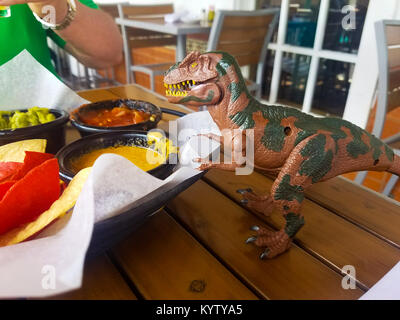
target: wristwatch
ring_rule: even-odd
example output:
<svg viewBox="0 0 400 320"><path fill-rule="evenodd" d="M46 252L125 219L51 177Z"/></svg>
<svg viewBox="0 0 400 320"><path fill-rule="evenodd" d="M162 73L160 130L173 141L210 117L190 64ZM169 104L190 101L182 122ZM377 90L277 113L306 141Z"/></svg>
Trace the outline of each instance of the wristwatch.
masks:
<svg viewBox="0 0 400 320"><path fill-rule="evenodd" d="M76 13L76 5L75 0L66 0L67 2L68 10L67 8L67 13L64 19L61 23L57 24L49 22L41 18L34 12L32 12L36 19L44 26L51 29L56 30L62 30L69 26L72 21L74 20Z"/></svg>

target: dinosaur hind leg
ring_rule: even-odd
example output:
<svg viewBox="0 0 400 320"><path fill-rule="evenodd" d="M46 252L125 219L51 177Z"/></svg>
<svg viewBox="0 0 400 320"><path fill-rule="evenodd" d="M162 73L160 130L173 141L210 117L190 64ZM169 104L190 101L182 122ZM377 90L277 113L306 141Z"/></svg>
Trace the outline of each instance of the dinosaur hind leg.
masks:
<svg viewBox="0 0 400 320"><path fill-rule="evenodd" d="M305 190L311 185L321 180L324 176L330 172L334 156L334 152L335 146L334 141L330 136L323 134L317 134L307 138L301 142L293 149L281 171L274 183L271 190L273 205L281 211L286 221L285 225L280 231L270 231L266 229L257 227L252 229L257 231L257 235L249 238L247 242L252 242L257 246L265 248L264 252L259 256L262 258L266 257L271 258L281 254L289 248L293 238L300 229L305 223L301 210Z"/></svg>

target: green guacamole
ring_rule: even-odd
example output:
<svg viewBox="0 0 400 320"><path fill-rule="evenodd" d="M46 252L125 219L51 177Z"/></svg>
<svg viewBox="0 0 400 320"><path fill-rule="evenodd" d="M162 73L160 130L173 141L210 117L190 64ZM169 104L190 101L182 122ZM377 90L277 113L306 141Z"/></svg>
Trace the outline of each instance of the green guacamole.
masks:
<svg viewBox="0 0 400 320"><path fill-rule="evenodd" d="M55 120L56 118L54 114L50 113L49 109L45 108L33 107L24 112L16 111L0 111L0 130L7 130L27 127L46 123Z"/></svg>

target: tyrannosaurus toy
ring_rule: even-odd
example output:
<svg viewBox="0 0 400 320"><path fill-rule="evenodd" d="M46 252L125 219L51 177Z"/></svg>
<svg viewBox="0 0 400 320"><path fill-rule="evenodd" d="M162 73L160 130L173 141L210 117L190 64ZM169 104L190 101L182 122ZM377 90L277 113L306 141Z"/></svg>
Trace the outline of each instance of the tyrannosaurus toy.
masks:
<svg viewBox="0 0 400 320"><path fill-rule="evenodd" d="M273 257L282 253L288 249L294 236L305 223L301 210L305 190L313 184L348 172L365 170L388 171L400 176L400 157L394 154L391 148L368 132L349 122L338 118L317 118L290 107L262 104L250 95L236 60L230 54L223 52L210 52L206 53L190 52L183 61L174 65L166 72L164 80L166 88L166 94L170 102L196 106L207 105L209 113L222 132L236 131L240 134L223 135L222 139L229 139L231 146L247 141L243 138L245 130L254 129L254 167L269 172L280 172L273 184L270 195L256 195L249 189L238 190L243 196L242 203L254 210L269 215L273 206L279 208L287 222L283 229L273 232L261 227L251 227L258 235L250 238L246 242L254 242L257 246L266 247L260 257ZM217 168L227 170L233 170L244 165L233 157L233 161L225 163L202 162L200 169ZM209 135L213 139L221 141L219 136Z"/></svg>

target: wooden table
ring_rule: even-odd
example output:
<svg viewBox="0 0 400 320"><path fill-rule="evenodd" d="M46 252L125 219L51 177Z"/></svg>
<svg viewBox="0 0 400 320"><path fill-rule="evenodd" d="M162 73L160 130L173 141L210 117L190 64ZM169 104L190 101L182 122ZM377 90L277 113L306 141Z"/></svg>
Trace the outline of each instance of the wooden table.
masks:
<svg viewBox="0 0 400 320"><path fill-rule="evenodd" d="M257 192L266 192L271 186L272 180L256 172L249 176L236 176L231 172L211 170L203 178L172 201L137 231L110 251L87 264L82 289L57 297L64 299L357 299L387 273L400 259L400 207L398 203L342 178L337 178L315 185L307 194L303 211L307 222L298 234L290 251L272 260L259 260L260 249L245 243L245 239L252 234L248 226L261 225L277 230L283 223L283 218L276 212L269 218L252 213L240 205L240 195L235 192L237 188L250 187ZM137 85L128 86L80 92L81 96L92 101L114 98L131 98L145 100L167 108L180 109ZM356 271L357 288L345 290L341 285L343 277L341 270L346 265L353 265ZM165 114L161 127L174 117ZM72 130L68 137L74 139Z"/></svg>
<svg viewBox="0 0 400 320"><path fill-rule="evenodd" d="M116 23L124 26L159 32L174 35L177 37L176 61L182 61L186 55L186 36L189 34L194 34L209 33L211 28L211 24L209 23L203 22L195 24L184 23L180 22L176 23L167 23L164 21L164 17L157 17L133 16L135 17L123 18L116 18Z"/></svg>

